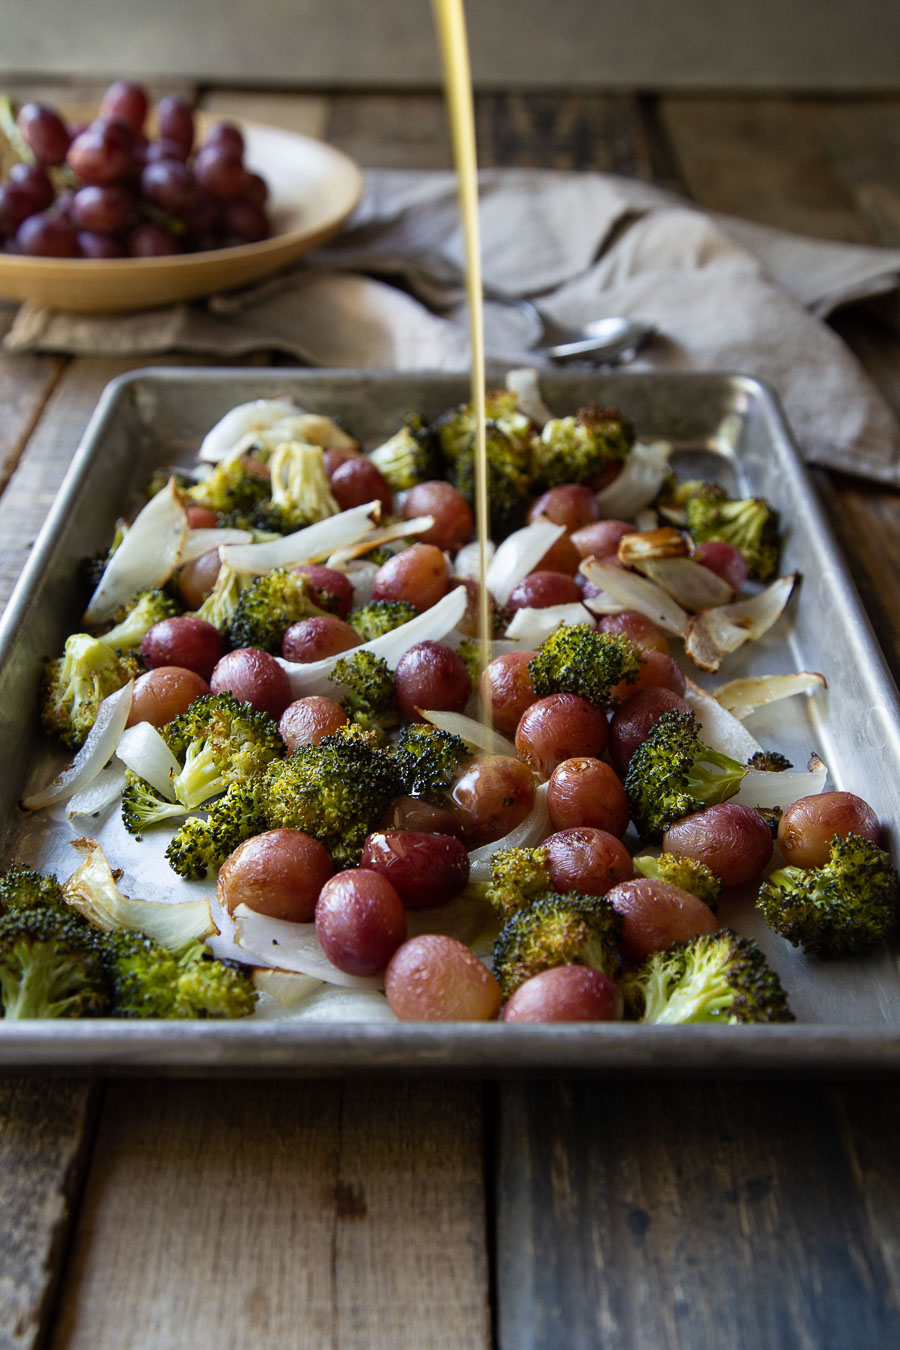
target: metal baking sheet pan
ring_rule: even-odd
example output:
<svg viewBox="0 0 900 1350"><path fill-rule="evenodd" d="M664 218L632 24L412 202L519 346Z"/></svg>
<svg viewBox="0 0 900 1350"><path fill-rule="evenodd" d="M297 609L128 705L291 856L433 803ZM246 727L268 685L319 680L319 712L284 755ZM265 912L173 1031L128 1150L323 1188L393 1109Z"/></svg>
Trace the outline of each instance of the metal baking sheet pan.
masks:
<svg viewBox="0 0 900 1350"><path fill-rule="evenodd" d="M858 960L817 964L765 929L749 898L722 919L760 941L782 977L798 1021L784 1026L654 1028L636 1024L511 1027L500 1024L332 1024L253 1018L231 1023L133 1023L114 1020L0 1024L0 1065L31 1070L262 1074L606 1072L642 1074L869 1072L896 1068L900 1060L900 988L895 951L883 950ZM810 668L827 675L827 692L778 704L747 722L764 745L783 750L799 767L814 749L830 767L829 785L857 792L869 801L887 827L892 850L900 795L900 702L888 670L776 401L768 389L750 378L727 374L591 374L566 372L544 376L541 389L552 410L565 413L593 400L618 405L633 418L643 440L669 439L677 446L673 464L680 476L714 476L735 492L763 494L781 510L786 529L783 569L803 574L788 612L765 638L732 657L719 678ZM154 369L118 378L104 392L0 626L0 711L7 773L3 783L3 856L67 873L75 865L59 866L76 831L41 814L28 819L16 803L50 760L37 718L37 684L43 658L60 650L79 615L78 561L107 544L117 517L157 466L191 462L204 433L230 406L283 393L307 408L335 416L366 443L375 443L415 408L430 416L469 396L464 376L359 372ZM128 860L112 859L125 869L122 888L130 894Z"/></svg>

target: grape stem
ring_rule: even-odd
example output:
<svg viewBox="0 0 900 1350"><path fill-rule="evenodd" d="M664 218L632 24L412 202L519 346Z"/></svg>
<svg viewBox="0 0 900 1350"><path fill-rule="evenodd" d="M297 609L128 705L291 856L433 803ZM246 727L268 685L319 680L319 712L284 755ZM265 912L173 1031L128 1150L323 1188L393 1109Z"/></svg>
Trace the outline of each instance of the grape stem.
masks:
<svg viewBox="0 0 900 1350"><path fill-rule="evenodd" d="M30 165L34 164L35 158L19 130L12 101L8 95L4 94L0 96L0 134L9 150L17 161Z"/></svg>

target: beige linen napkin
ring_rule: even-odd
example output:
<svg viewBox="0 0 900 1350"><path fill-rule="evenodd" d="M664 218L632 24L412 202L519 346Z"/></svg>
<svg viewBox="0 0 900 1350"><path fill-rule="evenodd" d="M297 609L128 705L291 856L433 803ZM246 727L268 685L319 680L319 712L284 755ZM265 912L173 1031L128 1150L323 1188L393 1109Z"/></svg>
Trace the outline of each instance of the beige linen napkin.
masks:
<svg viewBox="0 0 900 1350"><path fill-rule="evenodd" d="M488 356L499 367L536 361L530 347L540 336L535 319L501 299L532 298L548 325L567 330L595 317L620 313L651 321L659 334L634 363L634 369L715 369L745 372L769 382L779 394L805 456L810 460L900 486L900 430L892 413L845 345L821 320L843 304L878 296L896 302L900 275L900 251L821 242L726 217L713 217L661 189L611 175L495 168L480 176ZM24 305L6 338L7 350L148 355L168 351L239 357L258 351L282 351L314 366L455 370L466 367L468 342L461 285L462 253L454 176L449 172L369 171L363 203L340 236L297 269L244 291L214 297L206 302L124 316L79 316Z"/></svg>

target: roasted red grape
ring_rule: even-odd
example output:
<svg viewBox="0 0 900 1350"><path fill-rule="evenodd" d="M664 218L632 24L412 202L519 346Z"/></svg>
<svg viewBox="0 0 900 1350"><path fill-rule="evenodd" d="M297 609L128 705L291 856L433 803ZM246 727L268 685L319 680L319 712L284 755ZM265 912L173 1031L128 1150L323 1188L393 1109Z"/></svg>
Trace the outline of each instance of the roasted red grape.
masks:
<svg viewBox="0 0 900 1350"><path fill-rule="evenodd" d="M632 860L625 846L610 833L599 828L577 827L556 832L545 840L543 846L547 852L547 869L553 888L561 893L573 890L592 895L605 895L613 886L633 876Z"/></svg>
<svg viewBox="0 0 900 1350"><path fill-rule="evenodd" d="M238 699L249 703L259 711L264 711L277 720L291 701L291 691L288 676L272 655L255 648L243 648L228 653L216 664L209 683L213 693L230 692Z"/></svg>
<svg viewBox="0 0 900 1350"><path fill-rule="evenodd" d="M471 692L471 681L467 668L459 655L446 645L436 641L424 641L409 648L400 659L395 670L395 690L398 707L402 716L408 721L423 721L418 709L463 712Z"/></svg>
<svg viewBox="0 0 900 1350"><path fill-rule="evenodd" d="M595 494L584 484L569 483L554 486L537 498L528 512L529 523L543 517L563 527L570 533L596 521L599 513Z"/></svg>
<svg viewBox="0 0 900 1350"><path fill-rule="evenodd" d="M485 755L475 757L462 771L452 789L451 799L463 826L465 840L469 849L499 840L524 820L534 806L535 784L531 772L521 760L509 756Z"/></svg>
<svg viewBox="0 0 900 1350"><path fill-rule="evenodd" d="M562 761L553 771L548 785L547 804L552 824L556 831L572 827L587 826L599 828L620 838L626 831L629 821L629 805L620 779L613 769L601 759L590 757L574 757Z"/></svg>
<svg viewBox="0 0 900 1350"><path fill-rule="evenodd" d="M424 908L446 903L466 885L469 875L468 853L459 838L446 834L405 829L380 831L369 835L360 854L359 866L379 872L390 880L407 908Z"/></svg>
<svg viewBox="0 0 900 1350"><path fill-rule="evenodd" d="M334 614L312 616L298 621L288 627L282 641L282 654L286 660L301 663L315 662L351 649L360 645L360 638L353 628Z"/></svg>
<svg viewBox="0 0 900 1350"><path fill-rule="evenodd" d="M837 835L843 838L852 833L878 844L880 840L880 827L878 819L871 807L864 800L852 793L840 791L832 791L800 798L784 811L778 827L778 843L788 865L803 867L821 867L830 860L830 841Z"/></svg>
<svg viewBox="0 0 900 1350"><path fill-rule="evenodd" d="M706 864L727 886L740 885L757 879L768 864L773 850L773 840L768 823L756 810L736 803L728 802L714 805L675 821L663 835L663 850L680 853Z"/></svg>
<svg viewBox="0 0 900 1350"><path fill-rule="evenodd" d="M241 904L269 917L296 922L309 922L313 920L320 890L333 872L332 860L328 852L320 842L298 829L280 828L267 831L246 840L227 858L220 871L217 884L217 897L225 910L231 914Z"/></svg>
<svg viewBox="0 0 900 1350"><path fill-rule="evenodd" d="M391 556L379 569L374 579L373 596L374 600L406 601L423 610L431 607L446 594L450 583L450 571L448 562L442 550L430 544L417 543ZM340 473L357 461L348 461L336 472Z"/></svg>
<svg viewBox="0 0 900 1350"><path fill-rule="evenodd" d="M593 704L574 694L558 692L530 704L522 715L515 734L517 753L530 768L544 778L548 778L559 763L581 752L596 757L602 755L607 746L608 726L605 714Z"/></svg>
<svg viewBox="0 0 900 1350"><path fill-rule="evenodd" d="M330 488L335 499L342 510L377 500L381 503L383 514L390 515L393 508L393 494L389 485L374 463L359 455L348 457L334 469L330 477Z"/></svg>
<svg viewBox="0 0 900 1350"><path fill-rule="evenodd" d="M401 1021L489 1021L497 1016L503 998L495 977L470 949L455 939L444 935L421 935L402 944L392 957L385 974L385 993L392 1011Z"/></svg>
<svg viewBox="0 0 900 1350"><path fill-rule="evenodd" d="M224 653L224 641L220 632L211 624L193 615L182 615L165 619L153 625L144 638L140 649L143 662L150 668L166 665L176 665L193 670L208 681L216 665Z"/></svg>
<svg viewBox="0 0 900 1350"><path fill-rule="evenodd" d="M498 731L507 736L514 736L524 711L537 700L528 664L537 653L529 650L506 653L495 658L487 665L482 673L480 687L482 702L486 712Z"/></svg>
<svg viewBox="0 0 900 1350"><path fill-rule="evenodd" d="M663 713L674 709L689 713L690 708L686 701L672 690L660 687L651 687L632 694L615 710L609 725L609 753L615 767L624 774L635 750L647 737L654 724Z"/></svg>
<svg viewBox="0 0 900 1350"><path fill-rule="evenodd" d="M319 695L310 695L289 704L282 714L279 723L279 730L289 754L301 745L318 743L324 736L332 734L348 721L346 713L337 701Z"/></svg>
<svg viewBox="0 0 900 1350"><path fill-rule="evenodd" d="M691 893L671 884L654 879L643 877L621 883L608 891L607 896L623 919L623 932L620 950L625 961L639 963L655 951L663 950L697 936L713 934L719 926L715 916L706 904Z"/></svg>
<svg viewBox="0 0 900 1350"><path fill-rule="evenodd" d="M510 594L506 606L513 611L523 608L542 608L562 604L577 603L582 599L580 589L571 576L560 572L540 570L531 573L517 583ZM585 621L589 621L589 617L585 611Z"/></svg>
<svg viewBox="0 0 900 1350"><path fill-rule="evenodd" d="M373 976L384 970L395 951L406 939L407 925L405 909L395 888L385 876L362 866L336 874L326 881L321 890L315 908L316 933L327 958L342 971L357 976Z"/></svg>
<svg viewBox="0 0 900 1350"><path fill-rule="evenodd" d="M210 693L209 684L194 671L182 667L160 666L139 677L135 682L128 724L133 725L144 720L157 727L161 727L188 708L195 698Z"/></svg>
<svg viewBox="0 0 900 1350"><path fill-rule="evenodd" d="M669 640L665 632L647 617L635 611L626 610L616 614L599 616L597 620L597 627L599 631L626 637L637 646L645 650L653 650L668 655L670 650Z"/></svg>
<svg viewBox="0 0 900 1350"><path fill-rule="evenodd" d="M592 557L603 558L616 553L619 541L625 534L634 533L635 527L630 523L613 519L607 519L587 524L572 533L572 541L582 558Z"/></svg>
<svg viewBox="0 0 900 1350"><path fill-rule="evenodd" d="M346 573L317 564L301 564L291 569L294 575L303 577L306 581L310 596L316 605L344 620L352 607L354 599L353 586Z"/></svg>
<svg viewBox="0 0 900 1350"><path fill-rule="evenodd" d="M440 549L455 552L473 536L475 524L473 511L465 497L450 483L441 480L426 482L413 486L406 496L402 513L405 520L428 515L434 517L434 524L418 537L419 542L433 545Z"/></svg>
<svg viewBox="0 0 900 1350"><path fill-rule="evenodd" d="M543 971L527 980L515 990L504 1007L501 1020L505 1022L525 1023L616 1021L622 1018L623 996L617 984L604 973L580 965L564 965Z"/></svg>

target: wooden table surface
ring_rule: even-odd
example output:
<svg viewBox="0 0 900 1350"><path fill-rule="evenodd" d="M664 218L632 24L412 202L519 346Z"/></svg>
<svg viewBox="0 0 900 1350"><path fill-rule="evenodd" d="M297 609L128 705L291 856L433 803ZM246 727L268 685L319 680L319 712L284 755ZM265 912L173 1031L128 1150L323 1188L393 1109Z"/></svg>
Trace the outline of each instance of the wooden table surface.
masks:
<svg viewBox="0 0 900 1350"><path fill-rule="evenodd" d="M0 1350L218 1350L245 1349L576 1350L881 1350L900 1344L900 1089L891 1081L804 1082L430 1081L232 1081L0 1078ZM673 187L706 206L823 237L900 246L900 99L540 95L481 95L477 115L481 162L611 170ZM5 601L103 385L130 365L124 360L0 356L0 597ZM203 105L324 136L368 165L435 167L449 162L441 101L433 94L300 96L201 90ZM900 496L850 479L818 473L817 483L895 674L900 671L896 570L900 564ZM852 314L834 324L900 411L900 340L875 319ZM74 103L97 91L67 90Z"/></svg>

